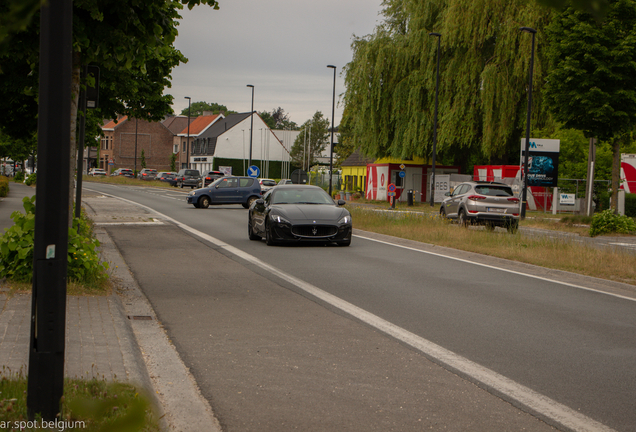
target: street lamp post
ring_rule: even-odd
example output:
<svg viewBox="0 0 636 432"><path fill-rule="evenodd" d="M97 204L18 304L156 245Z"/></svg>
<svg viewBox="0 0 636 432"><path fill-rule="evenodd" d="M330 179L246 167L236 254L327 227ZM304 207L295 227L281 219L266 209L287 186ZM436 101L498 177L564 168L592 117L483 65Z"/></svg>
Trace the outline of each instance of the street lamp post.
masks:
<svg viewBox="0 0 636 432"><path fill-rule="evenodd" d="M532 103L532 92L533 70L534 55L536 30L528 27L521 27L520 31L526 32L532 34L532 41L531 56L529 77L528 94L527 116L526 135L525 147L524 168L523 167L524 178L522 194L522 200L520 216L522 220L526 218L527 199L528 177L529 142L530 134L531 111Z"/></svg>
<svg viewBox="0 0 636 432"><path fill-rule="evenodd" d="M189 102L188 111L188 118L187 131L186 152L186 169L190 169L189 158L189 148L190 130L190 126L191 106L191 97L185 97L186 100L187 98Z"/></svg>
<svg viewBox="0 0 636 432"><path fill-rule="evenodd" d="M252 153L253 131L253 124L254 104L254 85L246 85L252 89L251 111L250 119L251 117L250 126L250 138L248 166L248 171L250 170L249 169L252 165Z"/></svg>
<svg viewBox="0 0 636 432"><path fill-rule="evenodd" d="M432 157L431 191L430 206L434 207L435 180L436 158L437 128L438 116L438 105L439 83L440 54L441 36L442 34L433 32L428 35L437 37L437 54L436 77L436 91L435 95L434 118L434 127Z"/></svg>
<svg viewBox="0 0 636 432"><path fill-rule="evenodd" d="M139 119L135 118L135 141L134 160L134 176L137 177L137 159L138 131L138 120Z"/></svg>
<svg viewBox="0 0 636 432"><path fill-rule="evenodd" d="M333 158L334 136L334 127L335 105L335 96L336 74L336 66L332 65L328 65L327 68L332 68L334 73L333 84L332 110L332 122L331 133L330 156L329 183L328 193L331 197L332 191L333 167Z"/></svg>

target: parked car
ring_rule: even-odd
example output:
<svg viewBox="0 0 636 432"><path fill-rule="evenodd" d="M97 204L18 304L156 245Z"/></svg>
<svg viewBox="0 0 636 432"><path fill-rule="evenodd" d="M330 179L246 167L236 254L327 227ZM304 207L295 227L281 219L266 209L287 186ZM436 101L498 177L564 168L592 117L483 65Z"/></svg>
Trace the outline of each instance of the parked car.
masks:
<svg viewBox="0 0 636 432"><path fill-rule="evenodd" d="M157 174L157 170L155 169L149 169L143 168L138 174L138 178L144 180L153 180L156 178Z"/></svg>
<svg viewBox="0 0 636 432"><path fill-rule="evenodd" d="M261 188L259 183L254 178L248 177L238 177L228 176L217 179L207 187L194 190L189 193L187 199L187 203L192 205L196 208L207 208L211 205L220 204L242 204L244 208L249 208L252 203L261 197Z"/></svg>
<svg viewBox="0 0 636 432"><path fill-rule="evenodd" d="M111 176L124 176L130 178L134 178L134 174L132 169L122 168L120 168L111 173Z"/></svg>
<svg viewBox="0 0 636 432"><path fill-rule="evenodd" d="M175 186L176 184L176 179L177 173L173 172L158 172L155 178L155 180L161 181L164 182L168 182L171 186Z"/></svg>
<svg viewBox="0 0 636 432"><path fill-rule="evenodd" d="M262 199L256 200L250 207L248 217L248 234L250 240L259 240L265 236L267 245L273 245L279 242L323 242L336 243L342 246L350 246L352 234L352 221L350 213L342 207L347 203L343 200L334 201L321 187L309 185L279 185L267 192Z"/></svg>
<svg viewBox="0 0 636 432"><path fill-rule="evenodd" d="M278 185L293 184L292 180L290 179L281 179L278 183Z"/></svg>
<svg viewBox="0 0 636 432"><path fill-rule="evenodd" d="M107 174L108 173L104 170L106 169L96 168L91 168L88 173L89 176L106 176Z"/></svg>
<svg viewBox="0 0 636 432"><path fill-rule="evenodd" d="M182 188L185 186L189 186L193 189L198 186L199 181L201 176L199 170L189 169L181 169L177 174L176 178L176 182L175 186Z"/></svg>
<svg viewBox="0 0 636 432"><path fill-rule="evenodd" d="M262 192L263 194L268 191L272 188L278 184L273 180L271 179L259 179L259 182L261 185Z"/></svg>
<svg viewBox="0 0 636 432"><path fill-rule="evenodd" d="M202 176L202 180L199 181L197 186L199 187L203 187L207 186L215 180L224 176L226 175L223 172L219 171L209 171L204 175ZM204 182L204 184L201 183Z"/></svg>
<svg viewBox="0 0 636 432"><path fill-rule="evenodd" d="M461 226L476 225L484 225L487 229L492 230L497 226L506 227L511 234L517 231L519 222L519 198L515 197L511 187L506 184L495 182L472 181L463 183L454 188L452 193L446 193L447 197L443 201L440 208L440 215L445 218L457 220Z"/></svg>

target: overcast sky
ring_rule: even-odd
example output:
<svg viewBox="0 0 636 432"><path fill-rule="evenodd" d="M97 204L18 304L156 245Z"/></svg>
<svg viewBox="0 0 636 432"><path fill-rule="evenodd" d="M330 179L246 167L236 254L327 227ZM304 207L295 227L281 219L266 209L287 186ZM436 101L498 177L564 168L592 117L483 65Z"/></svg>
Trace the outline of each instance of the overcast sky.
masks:
<svg viewBox="0 0 636 432"><path fill-rule="evenodd" d="M172 87L164 91L174 96L173 109L177 115L189 104L184 97L191 96L192 102L201 101L220 103L235 111L248 112L251 108L251 90L246 84L254 84L254 110L259 111L270 111L280 106L289 114L292 121L301 124L319 111L331 120L333 72L327 65L337 65L336 86L336 103L344 89L342 69L352 58L351 44L353 36L369 35L380 21L381 0L219 0L220 9L216 11L206 6L197 6L191 11L184 7L175 45L190 61L172 70ZM335 124L339 124L343 107L336 105Z"/></svg>

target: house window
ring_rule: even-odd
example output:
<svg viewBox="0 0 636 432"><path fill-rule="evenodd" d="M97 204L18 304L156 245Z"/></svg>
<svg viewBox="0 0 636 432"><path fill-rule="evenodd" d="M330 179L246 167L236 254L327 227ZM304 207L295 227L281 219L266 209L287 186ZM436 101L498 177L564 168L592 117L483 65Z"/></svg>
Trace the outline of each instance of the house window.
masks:
<svg viewBox="0 0 636 432"><path fill-rule="evenodd" d="M179 149L179 148L178 144L174 144L173 147L173 152L174 154L178 153Z"/></svg>
<svg viewBox="0 0 636 432"><path fill-rule="evenodd" d="M182 152L185 152L186 150L186 141L183 141L182 144Z"/></svg>

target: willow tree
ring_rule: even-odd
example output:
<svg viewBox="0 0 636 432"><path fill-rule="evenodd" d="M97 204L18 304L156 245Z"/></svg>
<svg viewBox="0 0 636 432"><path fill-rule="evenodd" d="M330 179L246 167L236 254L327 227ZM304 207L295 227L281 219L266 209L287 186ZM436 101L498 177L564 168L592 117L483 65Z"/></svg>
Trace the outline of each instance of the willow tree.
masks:
<svg viewBox="0 0 636 432"><path fill-rule="evenodd" d="M435 92L437 40L429 35L430 31L441 33L441 55L438 131L438 154L443 162L467 166L470 158L496 162L518 161L527 103L527 78L529 69L531 39L518 30L522 25L538 29L534 79L534 123L541 123L544 113L540 92L543 75L543 49L541 31L548 22L551 12L538 4L513 0L385 0L384 20L371 35L353 40L353 60L345 67L345 83L343 129L348 131L347 145L361 148L364 153L372 157L391 156L400 158L429 157L432 151L433 111Z"/></svg>

